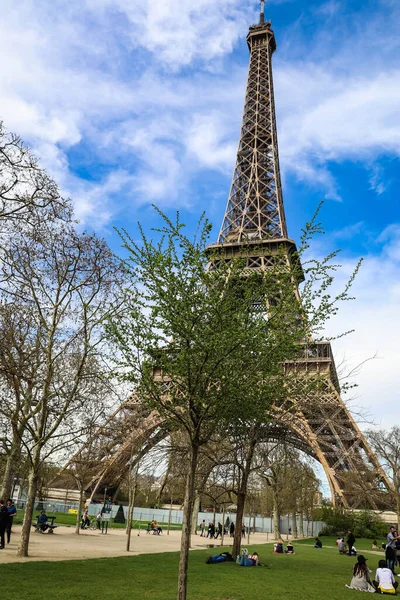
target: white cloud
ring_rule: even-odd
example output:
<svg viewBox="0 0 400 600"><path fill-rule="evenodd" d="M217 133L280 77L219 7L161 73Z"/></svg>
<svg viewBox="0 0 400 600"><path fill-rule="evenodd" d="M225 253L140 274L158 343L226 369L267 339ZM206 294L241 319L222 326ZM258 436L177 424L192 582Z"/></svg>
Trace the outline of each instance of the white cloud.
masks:
<svg viewBox="0 0 400 600"><path fill-rule="evenodd" d="M354 333L333 342L333 347L338 365L344 358L348 363L347 368L351 369L376 355L376 358L366 363L355 378L358 385L354 392L357 401L367 412L376 424L389 427L398 421L399 409L399 381L400 347L398 339L400 331L400 224L393 224L386 228L376 239L376 246L380 251L366 256L352 290L356 300L343 304L338 314L329 326L329 333L334 335L354 328ZM346 258L342 261L343 267L338 276L336 289L340 289L354 268L355 262Z"/></svg>
<svg viewBox="0 0 400 600"><path fill-rule="evenodd" d="M22 0L18 5L6 0L0 26L0 53L8 58L0 64L2 117L9 128L21 134L34 148L63 187L79 194L81 206L86 205L80 215L101 214L101 202L108 206L105 216L113 213L112 199L96 192L107 190L108 171L129 172L131 188L129 202L190 203L191 182L201 170L216 170L228 176L233 169L245 87L246 68L224 60L240 38L243 46L248 24L258 16L256 2L235 0L227 4L221 0L166 0L162 3L133 0L85 0L81 5L47 0L38 4L31 0ZM395 61L399 43L396 25L399 21L397 4L392 4L393 20L365 22L362 14L354 16L352 30L334 18L338 3L333 0L321 6L328 25L306 44L300 22L280 41L275 68L281 162L284 172L293 171L298 177L325 191L327 197L340 199L340 193L328 162L348 159L363 161L370 174L371 187L380 195L387 184L374 161L383 153L400 156L399 71ZM84 147L85 159L105 165L105 174L91 182L72 173L68 157L79 144ZM385 32L385 44L379 42Z"/></svg>
<svg viewBox="0 0 400 600"><path fill-rule="evenodd" d="M300 67L283 65L277 72L276 81L277 92L281 115L280 124L280 142L282 162L287 167L297 171L299 175L311 180L318 171L324 170L324 165L329 161L340 161L350 158L357 161L364 160L368 166L373 158L385 153L400 156L400 120L399 116L400 94L400 71L389 71L385 73L371 73L369 77L355 78L350 74L337 78L336 74L329 69L329 63L323 71L319 65L307 64ZM325 173L325 179L320 177L321 182L328 188L334 184Z"/></svg>
<svg viewBox="0 0 400 600"><path fill-rule="evenodd" d="M136 46L142 46L156 55L158 59L174 70L198 60L209 62L231 52L236 42L242 35L255 11L250 11L250 6L254 7L254 3L249 1L232 0L228 3L214 0L165 0L158 2L135 0L103 0L99 3L106 12L120 11L127 17L131 26L129 32L132 43ZM93 10L99 7L98 0L87 0L87 5Z"/></svg>
<svg viewBox="0 0 400 600"><path fill-rule="evenodd" d="M232 140L232 130L230 125L227 121L227 114L216 111L211 112L213 113L198 115L195 116L188 132L188 151L195 156L200 165L213 169L220 169L227 173L231 171L234 164L237 147L237 140Z"/></svg>

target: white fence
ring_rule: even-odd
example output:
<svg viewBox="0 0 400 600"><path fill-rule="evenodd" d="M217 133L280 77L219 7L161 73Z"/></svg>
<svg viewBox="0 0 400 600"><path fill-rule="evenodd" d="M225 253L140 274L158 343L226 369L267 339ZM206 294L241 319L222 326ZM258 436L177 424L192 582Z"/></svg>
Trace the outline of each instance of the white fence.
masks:
<svg viewBox="0 0 400 600"><path fill-rule="evenodd" d="M172 525L181 525L183 518L183 510L178 510L158 509L135 507L133 517L135 521L141 521L150 522L155 519L158 523L168 523L169 520ZM256 516L255 521L255 528L256 532L273 533L273 519L269 517ZM323 527L325 523L318 521L311 521L303 520L304 535L316 536ZM292 525L292 519L288 516L283 516L280 520L280 533L287 534ZM198 525L204 519L207 525L214 520L214 513L210 512L199 512L198 519ZM101 504L91 504L89 507L89 516L96 515L99 510L102 506ZM244 521L246 528L254 525L254 517L245 516ZM236 521L236 514L228 512L225 515L225 522L228 517L230 521ZM215 513L215 523L222 522L223 517L222 513ZM112 505L112 517L113 519L116 515L120 505ZM128 510L128 506L123 506L124 515L127 519ZM297 526L299 530L300 519L297 519Z"/></svg>

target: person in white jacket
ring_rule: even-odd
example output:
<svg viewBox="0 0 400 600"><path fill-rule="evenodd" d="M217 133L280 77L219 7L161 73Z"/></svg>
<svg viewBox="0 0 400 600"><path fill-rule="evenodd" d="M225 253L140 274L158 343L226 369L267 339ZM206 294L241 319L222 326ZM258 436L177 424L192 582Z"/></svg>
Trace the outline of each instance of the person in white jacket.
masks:
<svg viewBox="0 0 400 600"><path fill-rule="evenodd" d="M387 564L385 560L380 560L378 564L378 568L373 583L376 589L383 593L389 593L394 594L398 586L398 582L396 582L393 573L391 569L387 568Z"/></svg>

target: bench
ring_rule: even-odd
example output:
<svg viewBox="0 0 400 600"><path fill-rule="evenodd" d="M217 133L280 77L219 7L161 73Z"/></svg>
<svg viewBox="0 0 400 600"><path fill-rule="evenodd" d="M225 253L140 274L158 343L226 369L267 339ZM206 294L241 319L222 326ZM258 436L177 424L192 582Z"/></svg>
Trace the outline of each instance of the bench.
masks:
<svg viewBox="0 0 400 600"><path fill-rule="evenodd" d="M162 530L162 528L158 526L156 527L152 527L151 524L149 524L146 530L147 535L148 534L153 533L153 535L159 535L163 533Z"/></svg>
<svg viewBox="0 0 400 600"><path fill-rule="evenodd" d="M58 527L57 526L53 524L56 519L56 516L48 517L47 516L47 520L45 524L44 523L45 527L43 530L43 524L39 523L39 519L40 515L36 515L37 520L36 523L32 525L35 529L35 532L41 533L45 533L47 530L47 533L52 534L54 533L54 529Z"/></svg>

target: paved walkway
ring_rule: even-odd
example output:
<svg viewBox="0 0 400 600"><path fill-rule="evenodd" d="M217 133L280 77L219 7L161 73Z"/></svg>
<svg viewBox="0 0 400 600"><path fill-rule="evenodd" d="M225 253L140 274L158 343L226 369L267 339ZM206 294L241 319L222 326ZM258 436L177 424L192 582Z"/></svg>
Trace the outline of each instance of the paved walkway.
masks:
<svg viewBox="0 0 400 600"><path fill-rule="evenodd" d="M159 536L148 534L143 529L138 537L136 529L132 531L130 552L126 552L126 534L124 529L111 529L106 536L96 531L85 530L76 536L73 527L59 526L53 535L31 532L29 554L29 558L17 558L16 554L20 533L21 526L14 526L10 544L0 551L0 563L41 561L82 560L92 558L104 558L151 553L179 551L181 531L170 531L169 536L165 533ZM192 539L192 549L214 548L215 552L220 546L220 540L210 540L193 534ZM273 541L272 535L258 533L250 536L250 544L261 544ZM232 539L225 536L224 545L229 545Z"/></svg>

